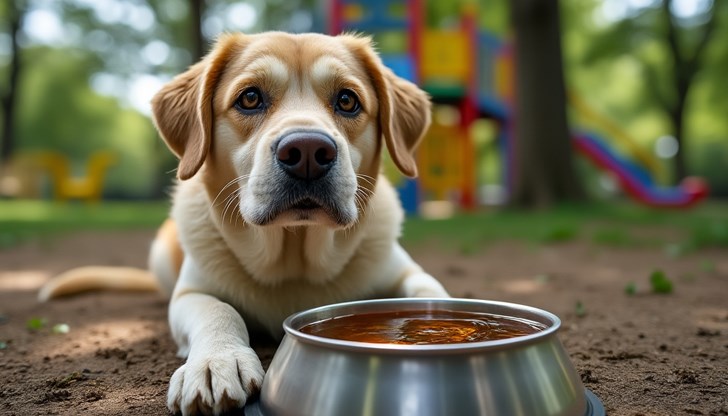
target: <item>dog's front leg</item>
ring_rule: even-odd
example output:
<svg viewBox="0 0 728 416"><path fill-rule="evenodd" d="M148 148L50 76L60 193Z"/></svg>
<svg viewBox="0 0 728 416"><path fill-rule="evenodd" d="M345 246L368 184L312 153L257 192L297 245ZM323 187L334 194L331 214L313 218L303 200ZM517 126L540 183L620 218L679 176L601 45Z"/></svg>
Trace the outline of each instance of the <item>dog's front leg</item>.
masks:
<svg viewBox="0 0 728 416"><path fill-rule="evenodd" d="M171 379L168 394L168 407L173 413L192 414L218 414L243 406L248 398L259 390L264 374L260 360L249 345L249 336L243 319L233 307L209 295L194 289L201 273L191 259L185 259L180 278L172 298L169 309L169 319L172 333L180 349L180 354L188 356L186 363L176 370Z"/></svg>
<svg viewBox="0 0 728 416"><path fill-rule="evenodd" d="M423 270L396 241L395 243L390 263L395 276L399 276L394 288L394 295L400 297L449 297L449 295L442 285L432 276L425 272Z"/></svg>

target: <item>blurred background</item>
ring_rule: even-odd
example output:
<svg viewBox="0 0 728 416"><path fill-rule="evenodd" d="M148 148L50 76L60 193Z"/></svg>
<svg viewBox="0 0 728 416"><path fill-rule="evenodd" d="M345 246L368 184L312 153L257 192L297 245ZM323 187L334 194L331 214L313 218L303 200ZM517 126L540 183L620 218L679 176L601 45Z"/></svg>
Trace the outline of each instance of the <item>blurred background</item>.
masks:
<svg viewBox="0 0 728 416"><path fill-rule="evenodd" d="M408 181L385 159L384 172L396 186L409 217L404 226L402 244L423 269L436 276L453 296L516 302L547 309L564 319L560 334L586 386L603 400L609 414L727 414L728 312L728 24L728 0L0 0L0 320L0 408L19 414L164 414L169 376L179 365L166 320L167 306L157 294L95 293L47 303L36 302L37 289L52 276L75 267L93 265L145 267L149 244L169 210L168 195L175 179L176 160L157 135L150 117L150 99L165 83L202 57L218 34L226 31L359 32L373 36L384 63L428 92L434 101L433 123L418 152L419 178Z"/></svg>
<svg viewBox="0 0 728 416"><path fill-rule="evenodd" d="M150 118L150 98L167 81L202 57L218 34L228 31L258 32L266 30L333 33L355 31L373 35L385 63L432 94L436 120L418 155L421 175L416 181L403 180L390 165L385 169L399 189L406 211L432 218L495 207L549 207L571 202L618 203L647 207L688 208L728 196L728 97L728 3L708 0L576 0L548 1L464 0L443 2L420 0L252 0L248 1L180 0L9 0L0 4L0 77L2 144L0 151L0 208L8 222L64 210L70 216L75 206L98 205L98 201L143 202L158 214L145 216L150 223L164 216L164 200L174 178L175 160L158 137Z"/></svg>

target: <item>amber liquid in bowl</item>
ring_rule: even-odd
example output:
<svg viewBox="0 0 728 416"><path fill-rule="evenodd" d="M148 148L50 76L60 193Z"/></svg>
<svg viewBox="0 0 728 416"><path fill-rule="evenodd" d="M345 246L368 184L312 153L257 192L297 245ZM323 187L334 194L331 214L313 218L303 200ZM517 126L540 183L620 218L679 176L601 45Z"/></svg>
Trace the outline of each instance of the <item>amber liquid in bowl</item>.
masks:
<svg viewBox="0 0 728 416"><path fill-rule="evenodd" d="M484 313L439 310L435 311L407 311L367 313L341 316L316 322L304 326L299 330L304 333L322 337L349 341L373 343L415 345L466 343L499 340L532 334L543 330L547 327L540 323L520 318Z"/></svg>

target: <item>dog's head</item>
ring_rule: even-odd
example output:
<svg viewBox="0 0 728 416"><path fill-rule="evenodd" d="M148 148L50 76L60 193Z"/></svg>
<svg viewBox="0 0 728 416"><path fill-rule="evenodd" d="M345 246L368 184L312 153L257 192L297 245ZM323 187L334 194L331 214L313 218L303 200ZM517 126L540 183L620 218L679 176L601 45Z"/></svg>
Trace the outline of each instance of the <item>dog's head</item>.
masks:
<svg viewBox="0 0 728 416"><path fill-rule="evenodd" d="M248 224L289 226L319 224L340 228L354 224L366 205L375 185L383 139L394 162L405 175L416 176L414 152L430 122L430 103L426 94L410 83L395 76L372 50L369 39L347 35L332 37L315 34L264 33L257 35L226 35L220 38L210 54L165 86L154 98L152 104L156 126L171 150L179 157L178 176L182 181L200 174L218 210L225 217L225 208L238 207L243 220Z"/></svg>

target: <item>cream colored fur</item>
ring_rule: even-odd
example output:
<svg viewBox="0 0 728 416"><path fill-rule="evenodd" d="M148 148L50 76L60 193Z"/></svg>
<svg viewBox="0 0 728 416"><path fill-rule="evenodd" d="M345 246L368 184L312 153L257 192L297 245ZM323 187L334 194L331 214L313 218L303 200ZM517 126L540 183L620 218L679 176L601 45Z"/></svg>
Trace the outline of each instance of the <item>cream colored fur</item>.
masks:
<svg viewBox="0 0 728 416"><path fill-rule="evenodd" d="M162 136L180 160L179 181L173 196L172 221L165 224L152 246L149 265L164 292L170 293L169 318L172 333L186 362L171 377L168 398L169 410L186 414L218 414L243 405L261 386L264 371L249 343L248 328L259 328L281 337L281 323L290 313L325 304L374 297L449 296L442 286L416 264L397 242L404 216L396 194L389 182L378 174L381 148L386 146L398 166L406 174L415 175L414 151L429 123L429 100L416 86L395 77L372 52L367 39L350 36L294 35L270 33L258 35L231 35L223 37L209 56L166 86L153 101L155 120ZM273 161L276 139L300 130L321 132L334 140L338 154L335 166L328 173L331 203L339 216L317 209L309 216L285 209L269 221L260 219L280 203L280 172ZM264 90L271 102L265 110L249 116L232 107L238 95L252 85ZM331 99L343 88L353 91L362 103L362 112L354 117L343 117L332 108ZM47 298L64 286L51 282L43 294Z"/></svg>

